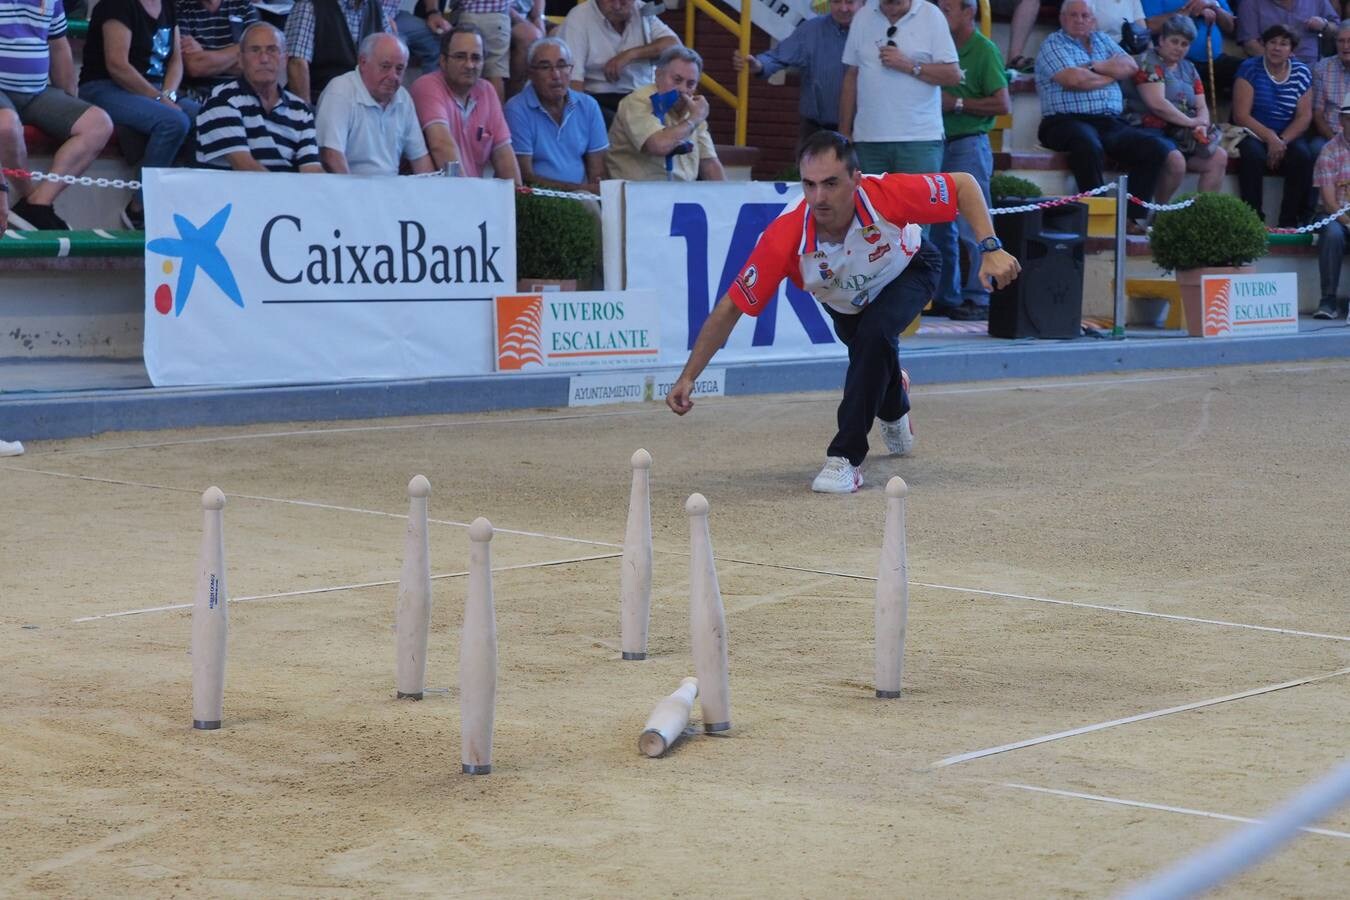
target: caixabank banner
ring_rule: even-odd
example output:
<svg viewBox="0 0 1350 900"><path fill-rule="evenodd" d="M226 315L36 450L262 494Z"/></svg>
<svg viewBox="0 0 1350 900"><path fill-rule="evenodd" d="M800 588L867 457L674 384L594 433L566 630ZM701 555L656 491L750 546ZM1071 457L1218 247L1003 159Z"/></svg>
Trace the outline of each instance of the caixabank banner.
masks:
<svg viewBox="0 0 1350 900"><path fill-rule="evenodd" d="M1233 337L1298 331L1298 298L1297 277L1296 273L1271 273L1235 275L1206 275L1202 281L1204 337Z"/></svg>
<svg viewBox="0 0 1350 900"><path fill-rule="evenodd" d="M388 177L147 169L144 174L146 217L146 366L154 385L273 384L450 376L492 373L493 298L516 286L515 211L512 183L488 179Z"/></svg>

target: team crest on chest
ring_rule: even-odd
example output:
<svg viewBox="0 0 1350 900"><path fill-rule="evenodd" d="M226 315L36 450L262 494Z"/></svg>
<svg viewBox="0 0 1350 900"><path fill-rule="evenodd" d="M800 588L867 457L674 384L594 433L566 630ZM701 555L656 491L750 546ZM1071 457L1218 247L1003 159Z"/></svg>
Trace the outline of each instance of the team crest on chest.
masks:
<svg viewBox="0 0 1350 900"><path fill-rule="evenodd" d="M818 264L819 271L823 280L828 281L832 280L835 274L831 269L827 260L821 260Z"/></svg>
<svg viewBox="0 0 1350 900"><path fill-rule="evenodd" d="M867 225L862 229L861 234L864 240L869 244L875 244L880 239L881 235L879 228L875 225Z"/></svg>

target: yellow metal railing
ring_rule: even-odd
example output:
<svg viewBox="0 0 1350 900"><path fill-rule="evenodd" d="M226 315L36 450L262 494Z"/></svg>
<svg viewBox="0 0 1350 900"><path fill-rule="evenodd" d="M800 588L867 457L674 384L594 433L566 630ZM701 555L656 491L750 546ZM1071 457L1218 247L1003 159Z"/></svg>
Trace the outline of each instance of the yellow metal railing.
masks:
<svg viewBox="0 0 1350 900"><path fill-rule="evenodd" d="M702 12L737 38L739 51L743 58L750 56L751 18L752 0L742 0L739 21L733 18L708 0L686 0L685 45L694 50L695 36L696 12ZM735 112L735 146L745 146L748 120L749 70L748 64L737 74L735 93L704 72L700 83L712 94L733 108Z"/></svg>

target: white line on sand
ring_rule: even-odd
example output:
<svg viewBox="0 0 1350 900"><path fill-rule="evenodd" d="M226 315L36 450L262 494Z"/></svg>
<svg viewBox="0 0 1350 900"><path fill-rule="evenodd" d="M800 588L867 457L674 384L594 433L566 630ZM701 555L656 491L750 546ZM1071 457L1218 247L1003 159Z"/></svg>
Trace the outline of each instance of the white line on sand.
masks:
<svg viewBox="0 0 1350 900"><path fill-rule="evenodd" d="M1344 668L1337 671L1253 689L1237 693L1094 724L948 757L931 764L933 768L946 767L998 754L1132 723L1207 707L1322 681L1350 674L1350 668Z"/></svg>
<svg viewBox="0 0 1350 900"><path fill-rule="evenodd" d="M1001 786L1014 789L1077 799L1087 800L1135 808L1175 813L1248 824L1254 824L1265 821L1246 817L1173 806L1085 793L1055 789L1015 783L1003 782ZM1350 840L1350 833L1313 827L1303 827L1298 830L1312 834Z"/></svg>
<svg viewBox="0 0 1350 900"><path fill-rule="evenodd" d="M228 598L228 603L237 603L304 596L364 588L389 586L399 584L398 580L379 581L348 584L265 594ZM581 557L560 559L498 567L493 567L492 572L500 572L549 567L583 562L618 558L622 554L611 553ZM192 608L192 603L175 604L106 613L73 619L73 623L79 623L151 613ZM467 575L467 571L456 572L433 575L432 580L463 577Z"/></svg>
<svg viewBox="0 0 1350 900"><path fill-rule="evenodd" d="M1350 636L1337 635L1237 622L1154 612L1123 607L1043 597L984 589L911 581L912 586L1002 598L1090 609L1112 613L1219 626L1338 641L1350 641ZM407 519L406 513L395 513L311 501L246 494L231 494L227 496L263 502L397 519ZM197 494L198 490L192 489L54 471L15 465L9 469L53 477L182 493ZM717 561L812 574L847 578L875 582L875 576L841 571L820 569L736 558L716 556ZM610 549L622 549L622 543L602 541L494 526L495 532ZM469 523L429 517L429 523L467 528ZM679 556L688 555L685 551L658 551Z"/></svg>

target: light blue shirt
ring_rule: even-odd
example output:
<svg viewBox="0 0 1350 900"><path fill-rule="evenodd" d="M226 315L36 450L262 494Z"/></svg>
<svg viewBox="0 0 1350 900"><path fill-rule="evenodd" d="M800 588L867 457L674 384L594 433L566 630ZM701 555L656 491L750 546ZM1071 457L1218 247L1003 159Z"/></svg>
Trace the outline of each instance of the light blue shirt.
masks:
<svg viewBox="0 0 1350 900"><path fill-rule="evenodd" d="M844 67L841 59L849 30L840 26L826 13L804 21L786 38L776 46L755 56L763 67L760 77L767 78L786 67L795 67L801 70L799 112L802 117L824 124L837 125L839 120L839 101Z"/></svg>
<svg viewBox="0 0 1350 900"><path fill-rule="evenodd" d="M1186 58L1197 64L1207 62L1207 54L1205 42L1206 32L1208 34L1213 56L1217 58L1223 54L1224 36L1216 21L1212 26L1206 24L1201 16L1191 18L1197 29L1197 39L1193 41ZM1140 0L1146 17L1150 18L1169 11L1178 13L1185 5L1184 0ZM1232 15L1233 10L1227 0L1217 0L1220 9Z"/></svg>
<svg viewBox="0 0 1350 900"><path fill-rule="evenodd" d="M609 142L600 107L593 97L569 88L561 126L543 107L532 84L527 84L525 88L505 104L504 112L511 134L513 151L518 155L532 157L532 168L536 175L555 181L579 184L587 183L583 154L606 150Z"/></svg>

